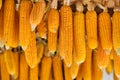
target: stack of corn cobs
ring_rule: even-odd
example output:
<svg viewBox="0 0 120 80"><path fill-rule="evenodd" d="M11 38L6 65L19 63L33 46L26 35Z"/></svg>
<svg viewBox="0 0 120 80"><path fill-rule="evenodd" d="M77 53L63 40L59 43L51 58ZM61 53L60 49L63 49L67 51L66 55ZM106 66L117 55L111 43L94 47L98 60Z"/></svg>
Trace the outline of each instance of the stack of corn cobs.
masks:
<svg viewBox="0 0 120 80"><path fill-rule="evenodd" d="M76 79L77 80L102 80L103 76L103 71L106 70L108 74L113 72L114 80L120 80L120 0L0 0L0 80L72 80Z"/></svg>

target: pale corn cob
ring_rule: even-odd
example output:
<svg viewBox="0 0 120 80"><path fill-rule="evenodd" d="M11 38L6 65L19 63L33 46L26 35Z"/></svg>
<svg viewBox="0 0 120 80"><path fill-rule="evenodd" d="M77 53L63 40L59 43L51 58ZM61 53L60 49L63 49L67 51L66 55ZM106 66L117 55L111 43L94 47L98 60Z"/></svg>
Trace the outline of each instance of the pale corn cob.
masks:
<svg viewBox="0 0 120 80"><path fill-rule="evenodd" d="M32 68L30 68L30 80L38 80L38 64L36 67Z"/></svg>
<svg viewBox="0 0 120 80"><path fill-rule="evenodd" d="M63 63L64 67L64 76L65 78L63 79L68 80L72 80L72 78L70 72L70 68L65 65L67 64Z"/></svg>
<svg viewBox="0 0 120 80"><path fill-rule="evenodd" d="M4 56L4 54L2 52L0 55L0 60L2 65L1 66L1 80L10 80L10 76L7 70L5 61Z"/></svg>
<svg viewBox="0 0 120 80"><path fill-rule="evenodd" d="M82 11L76 11L74 15L74 25L73 29L74 33L73 35L74 39L74 45L75 49L76 59L77 64L80 64L84 62L86 57L86 51L85 36L85 18L84 20L85 17ZM83 7L81 3L77 5L76 3L77 10L78 9L80 5L80 8L84 8Z"/></svg>
<svg viewBox="0 0 120 80"><path fill-rule="evenodd" d="M20 73L19 80L28 80L29 74L28 76L29 71L28 73L29 68L25 58L25 54L23 53L21 53L20 56L20 71L19 75Z"/></svg>
<svg viewBox="0 0 120 80"><path fill-rule="evenodd" d="M101 69L99 69L97 62L97 52L95 50L92 55L92 80L102 80L102 76L103 74Z"/></svg>
<svg viewBox="0 0 120 80"><path fill-rule="evenodd" d="M60 9L60 17L61 15L60 22L60 26L59 41L59 53L62 58L63 58L66 65L66 66L70 67L72 63L72 56L73 42L73 30L72 15L72 11L70 7L71 6L63 5Z"/></svg>
<svg viewBox="0 0 120 80"><path fill-rule="evenodd" d="M41 63L41 69L40 76L40 80L49 80L51 69L52 64L52 60L51 57L46 57L44 56Z"/></svg>
<svg viewBox="0 0 120 80"><path fill-rule="evenodd" d="M36 38L35 31L31 32L31 37L30 42L26 50L25 51L25 56L27 63L30 67L30 68L34 68L37 64L37 51L36 42Z"/></svg>
<svg viewBox="0 0 120 80"><path fill-rule="evenodd" d="M101 43L102 47L105 51L108 55L109 54L112 48L112 37L111 33L112 35L111 30L111 21L110 16L107 12L103 12L99 14L98 19L99 33Z"/></svg>
<svg viewBox="0 0 120 80"><path fill-rule="evenodd" d="M77 80L84 80L81 78L83 78L81 65L80 64L78 73L76 79Z"/></svg>
<svg viewBox="0 0 120 80"><path fill-rule="evenodd" d="M50 51L53 55L54 53L57 49L57 38L58 40L57 36L58 32L55 33L48 31L48 47L49 53Z"/></svg>
<svg viewBox="0 0 120 80"><path fill-rule="evenodd" d="M0 10L2 7L2 0L0 0Z"/></svg>
<svg viewBox="0 0 120 80"><path fill-rule="evenodd" d="M94 49L98 47L97 34L97 14L94 10L94 4L93 3L89 3L88 7L88 11L87 11L85 16L86 18L86 29L88 44L89 48ZM90 8L90 9L89 10L89 8Z"/></svg>
<svg viewBox="0 0 120 80"><path fill-rule="evenodd" d="M27 47L30 41L31 34L30 30L31 31L29 19L31 10L32 8L32 3L31 2L27 0L22 0L24 1L21 1L20 8L19 12L20 10L19 15L20 15L19 20L19 38L21 47L25 50Z"/></svg>
<svg viewBox="0 0 120 80"><path fill-rule="evenodd" d="M41 2L36 2L33 6L30 16L30 17L31 30L33 31L41 21L43 17L45 8L46 6L46 4L44 0L39 1Z"/></svg>
<svg viewBox="0 0 120 80"><path fill-rule="evenodd" d="M119 41L120 35L120 31L119 33L120 29L120 23L119 25L120 21L120 11L115 11L112 17L112 30L113 34L112 32L113 44L114 50L118 53L116 54L120 54L120 39Z"/></svg>
<svg viewBox="0 0 120 80"><path fill-rule="evenodd" d="M113 54L114 62L114 72L117 77L120 77L120 67L119 69L120 63L120 55L117 55L116 51L115 50Z"/></svg>
<svg viewBox="0 0 120 80"><path fill-rule="evenodd" d="M6 50L4 53L4 57L7 70L9 74L13 76L15 72L15 62L14 53L10 50Z"/></svg>
<svg viewBox="0 0 120 80"><path fill-rule="evenodd" d="M109 63L107 67L106 66L106 70L108 74L112 73L113 69L113 61L111 60L109 60Z"/></svg>
<svg viewBox="0 0 120 80"><path fill-rule="evenodd" d="M4 23L3 21L4 25L4 42L6 46L7 49L12 46L13 46L13 41L14 39L13 35L14 37L14 31L15 17L15 1L13 0L5 0L4 5Z"/></svg>
<svg viewBox="0 0 120 80"><path fill-rule="evenodd" d="M63 80L63 75L62 66L62 62L59 56L57 55L52 58L53 70L54 80Z"/></svg>
<svg viewBox="0 0 120 80"><path fill-rule="evenodd" d="M92 49L90 49L87 45L86 52L87 50L86 55L86 59L84 63L83 63L81 67L82 67L83 79L86 80L92 80Z"/></svg>
<svg viewBox="0 0 120 80"><path fill-rule="evenodd" d="M42 20L38 26L37 29L40 37L46 39L47 37L47 26L46 22Z"/></svg>

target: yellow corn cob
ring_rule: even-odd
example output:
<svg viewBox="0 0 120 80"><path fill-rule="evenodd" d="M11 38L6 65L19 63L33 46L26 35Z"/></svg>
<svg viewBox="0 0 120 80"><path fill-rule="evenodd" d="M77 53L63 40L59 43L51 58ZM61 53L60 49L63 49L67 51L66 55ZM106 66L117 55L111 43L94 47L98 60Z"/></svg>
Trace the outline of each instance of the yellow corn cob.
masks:
<svg viewBox="0 0 120 80"><path fill-rule="evenodd" d="M60 33L59 38L59 53L62 58L63 58L66 65L66 66L70 67L72 63L72 52L73 46L72 48L73 44L73 30L72 15L72 11L70 7L65 5L61 7L60 12L60 17L61 15L60 22L60 31L59 35Z"/></svg>
<svg viewBox="0 0 120 80"><path fill-rule="evenodd" d="M99 69L97 62L97 53L98 52L94 51L92 57L92 80L102 80L102 74L103 76L102 71L103 70Z"/></svg>
<svg viewBox="0 0 120 80"><path fill-rule="evenodd" d="M52 58L53 70L54 79L57 80L63 80L63 76L62 67L62 62L59 56L55 55L57 56L55 56Z"/></svg>
<svg viewBox="0 0 120 80"><path fill-rule="evenodd" d="M112 17L112 29L113 35L112 33L113 37L113 45L115 52L116 50L119 55L120 52L120 39L119 41L120 35L120 31L119 33L120 29L120 23L119 25L120 21L120 11L115 11Z"/></svg>
<svg viewBox="0 0 120 80"><path fill-rule="evenodd" d="M48 49L53 55L56 50L57 48L57 32L55 33L48 31Z"/></svg>
<svg viewBox="0 0 120 80"><path fill-rule="evenodd" d="M10 80L10 76L7 70L5 61L4 56L5 55L1 53L0 55L1 67L1 80Z"/></svg>
<svg viewBox="0 0 120 80"><path fill-rule="evenodd" d="M19 21L20 19L19 24L19 36L20 44L24 50L26 49L30 41L31 33L30 35L31 32L29 31L31 31L29 19L31 10L32 8L32 3L31 2L27 0L23 0L20 5L20 11L19 16L20 14L20 18Z"/></svg>
<svg viewBox="0 0 120 80"><path fill-rule="evenodd" d="M113 54L114 60L114 72L117 77L120 77L120 67L119 69L120 63L120 55L117 55L116 51L115 50Z"/></svg>
<svg viewBox="0 0 120 80"><path fill-rule="evenodd" d="M31 37L30 42L26 50L25 51L25 55L27 63L31 68L34 68L37 64L37 51L36 42L36 38L35 31L34 31L32 32L31 33Z"/></svg>
<svg viewBox="0 0 120 80"><path fill-rule="evenodd" d="M107 12L103 12L99 14L98 21L99 29L99 33L101 44L103 48L106 52L106 53L110 53L110 52L112 48L112 41L111 28L111 21L110 16Z"/></svg>
<svg viewBox="0 0 120 80"><path fill-rule="evenodd" d="M87 34L88 46L92 49L93 49L97 48L98 44L97 39L97 15L95 11L93 10L89 10L91 11L87 11L85 18L86 16L86 30Z"/></svg>
<svg viewBox="0 0 120 80"><path fill-rule="evenodd" d="M109 60L109 63L107 67L106 66L106 70L108 74L112 73L113 69L113 61L111 60Z"/></svg>
<svg viewBox="0 0 120 80"><path fill-rule="evenodd" d="M76 79L77 80L84 80L81 78L83 78L81 65L80 64L78 73Z"/></svg>
<svg viewBox="0 0 120 80"><path fill-rule="evenodd" d="M21 53L20 56L20 74L19 72L20 75L19 80L28 80L28 76L29 78L28 74L28 70L29 68L27 63L25 57L24 53Z"/></svg>
<svg viewBox="0 0 120 80"><path fill-rule="evenodd" d="M30 80L38 80L38 66L37 66L33 68L30 68Z"/></svg>
<svg viewBox="0 0 120 80"><path fill-rule="evenodd" d="M40 80L49 80L51 70L52 62L51 57L46 57L44 56L41 63L41 67Z"/></svg>
<svg viewBox="0 0 120 80"><path fill-rule="evenodd" d="M2 0L0 0L0 10L2 7Z"/></svg>
<svg viewBox="0 0 120 80"><path fill-rule="evenodd" d="M49 13L48 18L48 29L49 31L54 33L58 32L59 22L59 13L57 9L54 9L52 8Z"/></svg>
<svg viewBox="0 0 120 80"><path fill-rule="evenodd" d="M85 61L86 55L86 50L85 37L85 20L84 22L85 18L84 20L84 14L81 12L75 12L74 17L74 28L73 26L74 32L74 43L76 55L76 60L78 65L79 64Z"/></svg>
<svg viewBox="0 0 120 80"><path fill-rule="evenodd" d="M38 26L37 28L39 35L41 38L45 38L46 40L47 36L47 26L45 21L41 21L41 22Z"/></svg>
<svg viewBox="0 0 120 80"><path fill-rule="evenodd" d="M41 21L43 17L45 8L46 6L46 4L44 0L39 1L41 2L36 2L33 6L30 16L30 17L31 30L33 31Z"/></svg>
<svg viewBox="0 0 120 80"><path fill-rule="evenodd" d="M113 60L113 56L114 50L113 48L110 53L110 59Z"/></svg>
<svg viewBox="0 0 120 80"><path fill-rule="evenodd" d="M67 67L65 63L64 64L64 74L65 80L72 80L72 78L70 72L70 68Z"/></svg>
<svg viewBox="0 0 120 80"><path fill-rule="evenodd" d="M14 34L14 27L15 21L14 23L15 19L15 1L13 0L5 0L4 7L4 42L7 48L11 47L13 45L13 41L14 37L13 38Z"/></svg>
<svg viewBox="0 0 120 80"><path fill-rule="evenodd" d="M4 57L6 65L6 67L8 71L9 74L14 75L15 71L15 64L14 53L10 50L6 50L4 53Z"/></svg>
<svg viewBox="0 0 120 80"><path fill-rule="evenodd" d="M43 43L41 42L37 44L37 63L38 65L41 61L42 55L43 57L44 47L45 47Z"/></svg>
<svg viewBox="0 0 120 80"><path fill-rule="evenodd" d="M92 62L91 64L92 56L92 51L88 46L86 50L87 51L86 54L86 59L84 63L82 64L82 68L83 76L84 80L92 80L92 69L91 71L92 67Z"/></svg>

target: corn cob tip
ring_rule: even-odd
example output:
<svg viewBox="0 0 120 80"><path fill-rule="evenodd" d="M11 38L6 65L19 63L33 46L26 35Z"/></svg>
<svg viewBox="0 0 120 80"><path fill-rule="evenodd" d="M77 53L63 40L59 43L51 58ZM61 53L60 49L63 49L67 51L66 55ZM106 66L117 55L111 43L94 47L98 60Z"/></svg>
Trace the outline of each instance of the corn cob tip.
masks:
<svg viewBox="0 0 120 80"><path fill-rule="evenodd" d="M31 31L34 31L36 27L36 25L31 25Z"/></svg>
<svg viewBox="0 0 120 80"><path fill-rule="evenodd" d="M19 9L20 4L16 4L16 8L15 8L17 12Z"/></svg>
<svg viewBox="0 0 120 80"><path fill-rule="evenodd" d="M2 41L0 41L0 47L3 47L4 46L4 42Z"/></svg>
<svg viewBox="0 0 120 80"><path fill-rule="evenodd" d="M22 49L25 51L27 48L27 46L22 46Z"/></svg>
<svg viewBox="0 0 120 80"><path fill-rule="evenodd" d="M105 49L105 52L108 56L110 54L111 50Z"/></svg>
<svg viewBox="0 0 120 80"><path fill-rule="evenodd" d="M75 63L78 65L82 64L85 60L78 62Z"/></svg>
<svg viewBox="0 0 120 80"><path fill-rule="evenodd" d="M10 47L9 46L5 46L5 47L7 51Z"/></svg>

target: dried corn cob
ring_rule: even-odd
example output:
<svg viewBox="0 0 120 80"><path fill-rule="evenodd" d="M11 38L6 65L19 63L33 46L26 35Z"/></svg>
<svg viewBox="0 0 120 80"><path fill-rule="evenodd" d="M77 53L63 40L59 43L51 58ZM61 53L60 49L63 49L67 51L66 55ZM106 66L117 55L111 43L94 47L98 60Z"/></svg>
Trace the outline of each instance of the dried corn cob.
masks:
<svg viewBox="0 0 120 80"><path fill-rule="evenodd" d="M28 76L29 78L28 74L28 70L29 68L25 58L25 54L23 53L21 53L20 56L20 75L19 80L28 80Z"/></svg>
<svg viewBox="0 0 120 80"><path fill-rule="evenodd" d="M6 50L4 53L4 57L6 65L6 67L8 71L9 74L14 75L15 71L15 64L14 53L10 50Z"/></svg>
<svg viewBox="0 0 120 80"><path fill-rule="evenodd" d="M79 64L85 61L86 55L86 51L85 36L85 22L84 15L82 11L83 11L82 8L83 10L83 5L81 3L77 3L76 5L77 9L76 7L77 10L74 15L74 28L73 26L74 36L73 34L74 38L74 44L75 50L76 54L75 52L76 56L76 60L77 64ZM81 10L78 10L79 9Z"/></svg>
<svg viewBox="0 0 120 80"><path fill-rule="evenodd" d="M88 6L88 10L85 16L86 18L86 28L87 36L88 44L89 48L94 49L98 47L97 36L97 14L94 10L95 5L93 3L89 3Z"/></svg>
<svg viewBox="0 0 120 80"><path fill-rule="evenodd" d="M35 31L31 32L31 37L30 42L26 50L25 51L25 55L27 63L30 67L30 68L34 68L37 64L37 51L36 42L36 38Z"/></svg>
<svg viewBox="0 0 120 80"><path fill-rule="evenodd" d="M20 14L19 12L20 16L20 17L19 21L20 19L19 24L19 36L20 44L24 50L26 49L30 41L31 34L30 30L31 31L29 19L31 10L32 8L32 3L31 2L27 0L23 0L20 5Z"/></svg>
<svg viewBox="0 0 120 80"><path fill-rule="evenodd" d="M119 26L120 20L120 11L115 11L112 17L112 29L113 35L112 33L113 41L113 46L115 51L119 54L120 54L120 39L119 41L120 35L120 31L119 33L120 29L120 24Z"/></svg>
<svg viewBox="0 0 120 80"><path fill-rule="evenodd" d="M84 80L81 78L83 78L81 65L80 64L78 73L76 79L77 80Z"/></svg>
<svg viewBox="0 0 120 80"><path fill-rule="evenodd" d="M53 57L52 61L53 67L53 71L54 79L57 80L63 80L63 76L62 67L62 62L59 56L57 55Z"/></svg>
<svg viewBox="0 0 120 80"><path fill-rule="evenodd" d="M41 67L40 80L49 80L51 70L52 62L51 57L46 57L44 56L41 63Z"/></svg>
<svg viewBox="0 0 120 80"><path fill-rule="evenodd" d="M111 60L109 60L109 63L107 67L106 66L106 70L108 74L112 73L113 69L113 61Z"/></svg>
<svg viewBox="0 0 120 80"><path fill-rule="evenodd" d="M4 23L3 21L4 25L4 42L6 46L6 48L8 48L12 46L13 44L14 36L13 38L14 34L14 29L15 25L14 27L15 22L14 24L15 18L15 1L13 0L5 0L4 7Z"/></svg>
<svg viewBox="0 0 120 80"><path fill-rule="evenodd" d="M84 80L92 80L92 69L91 71L92 67L92 64L91 66L92 63L91 64L92 57L92 51L88 46L86 49L87 53L86 51L86 59L84 63L82 64L82 68L83 76Z"/></svg>
<svg viewBox="0 0 120 80"><path fill-rule="evenodd" d="M2 0L0 0L0 10L2 7Z"/></svg>
<svg viewBox="0 0 120 80"><path fill-rule="evenodd" d="M70 67L72 63L72 52L73 46L72 48L73 44L73 30L72 15L72 11L70 7L71 6L63 5L60 9L60 17L61 15L60 22L60 26L59 41L59 53L62 58L63 58L66 65L66 66Z"/></svg>
<svg viewBox="0 0 120 80"><path fill-rule="evenodd" d="M99 69L97 62L97 52L95 50L92 55L92 80L102 80L102 71L103 70Z"/></svg>
<svg viewBox="0 0 120 80"><path fill-rule="evenodd" d="M30 80L38 80L38 66L37 66L33 68L30 68Z"/></svg>
<svg viewBox="0 0 120 80"><path fill-rule="evenodd" d="M41 21L43 17L45 8L46 6L46 4L44 0L39 1L41 2L36 2L33 6L30 16L30 17L31 30L33 31Z"/></svg>

